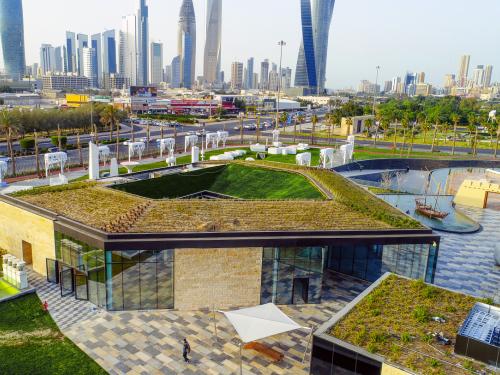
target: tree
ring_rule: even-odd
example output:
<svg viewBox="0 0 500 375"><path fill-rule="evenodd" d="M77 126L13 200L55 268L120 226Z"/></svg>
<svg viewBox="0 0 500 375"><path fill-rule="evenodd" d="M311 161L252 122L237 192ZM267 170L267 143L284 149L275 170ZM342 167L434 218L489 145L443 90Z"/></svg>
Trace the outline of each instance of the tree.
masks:
<svg viewBox="0 0 500 375"><path fill-rule="evenodd" d="M388 117L383 117L380 123L380 127L381 127L384 133L383 138L385 140L387 133L390 127L390 121Z"/></svg>
<svg viewBox="0 0 500 375"><path fill-rule="evenodd" d="M347 119L346 117L347 132L347 136L350 136L351 134L352 129L353 121L352 117L348 117Z"/></svg>
<svg viewBox="0 0 500 375"><path fill-rule="evenodd" d="M495 120L497 124L497 133L496 142L495 151L494 155L496 159L497 156L499 147L500 133L500 127L498 121L499 120Z"/></svg>
<svg viewBox="0 0 500 375"><path fill-rule="evenodd" d="M118 119L117 115L117 111L113 105L108 105L101 113L100 123L104 125L109 127L109 141L113 141L113 133L114 127Z"/></svg>
<svg viewBox="0 0 500 375"><path fill-rule="evenodd" d="M316 127L317 122L318 124L318 118L316 114L313 114L311 118L312 124L311 140L311 144L313 145L315 140L314 138Z"/></svg>
<svg viewBox="0 0 500 375"><path fill-rule="evenodd" d="M17 118L14 111L4 110L0 112L0 127L2 130L6 137L9 155L11 159L12 163L12 167L13 175L16 176L16 163L15 156L12 143L13 141L13 137L18 133L19 127L18 123Z"/></svg>
<svg viewBox="0 0 500 375"><path fill-rule="evenodd" d="M468 122L467 129L469 133L469 138L471 150L474 155L475 151L475 145L477 140L477 115L474 113L469 113L468 118L467 116ZM476 136L473 136L473 134L476 134Z"/></svg>
<svg viewBox="0 0 500 375"><path fill-rule="evenodd" d="M450 119L453 123L453 138L452 155L455 155L455 151L457 135L457 129L460 119L460 117L458 113L452 113L452 116L451 114Z"/></svg>
<svg viewBox="0 0 500 375"><path fill-rule="evenodd" d="M366 138L369 138L370 134L370 131L373 125L373 120L370 118L369 118L365 120L365 132Z"/></svg>
<svg viewBox="0 0 500 375"><path fill-rule="evenodd" d="M402 157L406 144L406 133L409 127L409 114L407 113L405 113L401 121L401 126L403 130L403 141L402 146L400 152L400 156Z"/></svg>

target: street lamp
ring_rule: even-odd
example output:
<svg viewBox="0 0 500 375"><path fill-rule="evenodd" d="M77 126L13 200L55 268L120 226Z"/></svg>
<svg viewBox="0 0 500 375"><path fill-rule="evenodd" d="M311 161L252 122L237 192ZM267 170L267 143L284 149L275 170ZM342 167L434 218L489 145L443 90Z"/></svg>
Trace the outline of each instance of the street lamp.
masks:
<svg viewBox="0 0 500 375"><path fill-rule="evenodd" d="M281 87L282 71L281 73L282 67L282 62L283 48L286 44L287 43L282 40L277 43L280 47L280 59L278 75L278 92L277 96L276 115L276 129L278 129L279 125L279 111L280 97Z"/></svg>
<svg viewBox="0 0 500 375"><path fill-rule="evenodd" d="M376 128L375 135L374 144L375 146L377 141L378 135L378 131L380 124L375 123L376 122L375 118L376 100L376 91L378 83L379 74L380 68L380 66L376 66L376 77L374 90L373 105L372 110L372 114L374 118L373 121L374 121L375 125L375 130Z"/></svg>

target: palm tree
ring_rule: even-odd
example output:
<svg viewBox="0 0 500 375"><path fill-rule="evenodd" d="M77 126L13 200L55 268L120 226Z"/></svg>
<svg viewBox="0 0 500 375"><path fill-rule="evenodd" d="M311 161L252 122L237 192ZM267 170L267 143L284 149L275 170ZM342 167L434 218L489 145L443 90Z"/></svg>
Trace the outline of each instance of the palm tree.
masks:
<svg viewBox="0 0 500 375"><path fill-rule="evenodd" d="M384 132L383 138L385 141L387 133L390 127L390 121L388 117L383 117L380 123L380 126Z"/></svg>
<svg viewBox="0 0 500 375"><path fill-rule="evenodd" d="M39 149L38 144L38 135L36 130L34 130L34 142L35 152L36 166L36 170L38 178L41 178L40 169Z"/></svg>
<svg viewBox="0 0 500 375"><path fill-rule="evenodd" d="M402 146L400 152L400 156L402 157L406 144L406 133L409 127L409 114L407 113L405 113L401 121L401 126L403 130L403 141Z"/></svg>
<svg viewBox="0 0 500 375"><path fill-rule="evenodd" d="M428 131L432 128L430 123L428 120L427 116L424 115L423 119L420 123L421 128L423 133L423 142L425 145L427 136Z"/></svg>
<svg viewBox="0 0 500 375"><path fill-rule="evenodd" d="M113 133L114 127L116 123L118 120L117 111L113 105L109 105L101 112L101 116L100 121L104 126L109 126L109 140L112 141L113 137Z"/></svg>
<svg viewBox="0 0 500 375"><path fill-rule="evenodd" d="M376 123L375 133L374 142L374 146L376 146L378 138L378 134L380 125L382 120L382 117L380 113L376 113L375 119Z"/></svg>
<svg viewBox="0 0 500 375"><path fill-rule="evenodd" d="M499 147L500 131L500 127L498 123L498 120L495 120L497 124L497 133L496 142L495 151L494 155L496 159L497 156Z"/></svg>
<svg viewBox="0 0 500 375"><path fill-rule="evenodd" d="M365 134L367 139L369 138L371 127L372 129L373 124L373 120L370 118L369 118L365 120L365 129L364 129L366 134Z"/></svg>
<svg viewBox="0 0 500 375"><path fill-rule="evenodd" d="M6 137L9 153L12 163L12 167L13 175L16 176L16 162L12 142L13 142L13 138L17 133L19 129L17 119L14 115L13 111L3 110L0 114L0 127L4 133Z"/></svg>
<svg viewBox="0 0 500 375"><path fill-rule="evenodd" d="M409 158L413 150L414 141L415 131L416 124L415 122L410 126L411 130L411 133L410 146L408 149L407 158Z"/></svg>
<svg viewBox="0 0 500 375"><path fill-rule="evenodd" d="M317 121L318 123L318 118L316 114L313 114L311 118L312 125L311 140L311 145L315 144L314 143L314 138L316 127Z"/></svg>
<svg viewBox="0 0 500 375"><path fill-rule="evenodd" d="M79 154L79 156L80 166L84 167L83 166L83 157L81 144L80 139L80 132L78 131L76 135L77 143L77 147Z"/></svg>
<svg viewBox="0 0 500 375"><path fill-rule="evenodd" d="M477 121L477 115L471 112L468 116L468 122L467 129L469 133L469 136L471 151L474 155L475 151L475 144L477 140L477 129L478 130L476 125ZM476 135L474 138L473 135L474 132Z"/></svg>
<svg viewBox="0 0 500 375"><path fill-rule="evenodd" d="M350 136L351 134L353 124L353 120L352 117L348 117L346 118L347 132L347 136Z"/></svg>
<svg viewBox="0 0 500 375"><path fill-rule="evenodd" d="M452 155L455 155L455 151L457 134L457 130L458 124L460 120L460 116L456 113L452 113L450 117L450 118L453 123L453 138Z"/></svg>
<svg viewBox="0 0 500 375"><path fill-rule="evenodd" d="M288 114L286 112L282 112L279 117L279 119L280 123L281 123L285 124L287 122L288 118ZM277 124L276 128L279 128L279 124Z"/></svg>

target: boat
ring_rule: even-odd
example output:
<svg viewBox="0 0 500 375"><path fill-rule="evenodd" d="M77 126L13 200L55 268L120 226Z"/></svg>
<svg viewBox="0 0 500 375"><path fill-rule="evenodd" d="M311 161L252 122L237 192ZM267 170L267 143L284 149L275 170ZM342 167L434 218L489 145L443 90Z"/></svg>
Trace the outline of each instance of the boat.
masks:
<svg viewBox="0 0 500 375"><path fill-rule="evenodd" d="M437 210L435 207L433 207L420 199L416 199L415 201L416 203L416 207L415 211L419 213L432 219L442 219L446 218L449 214L449 213Z"/></svg>

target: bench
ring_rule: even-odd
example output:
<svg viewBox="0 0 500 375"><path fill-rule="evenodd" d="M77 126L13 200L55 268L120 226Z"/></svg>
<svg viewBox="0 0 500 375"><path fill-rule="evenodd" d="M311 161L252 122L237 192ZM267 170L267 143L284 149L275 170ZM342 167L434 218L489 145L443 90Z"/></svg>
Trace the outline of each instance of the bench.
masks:
<svg viewBox="0 0 500 375"><path fill-rule="evenodd" d="M285 356L281 353L263 344L256 342L252 342L245 345L243 349L254 350L266 356L272 360L273 362L277 362L281 361L284 357Z"/></svg>

